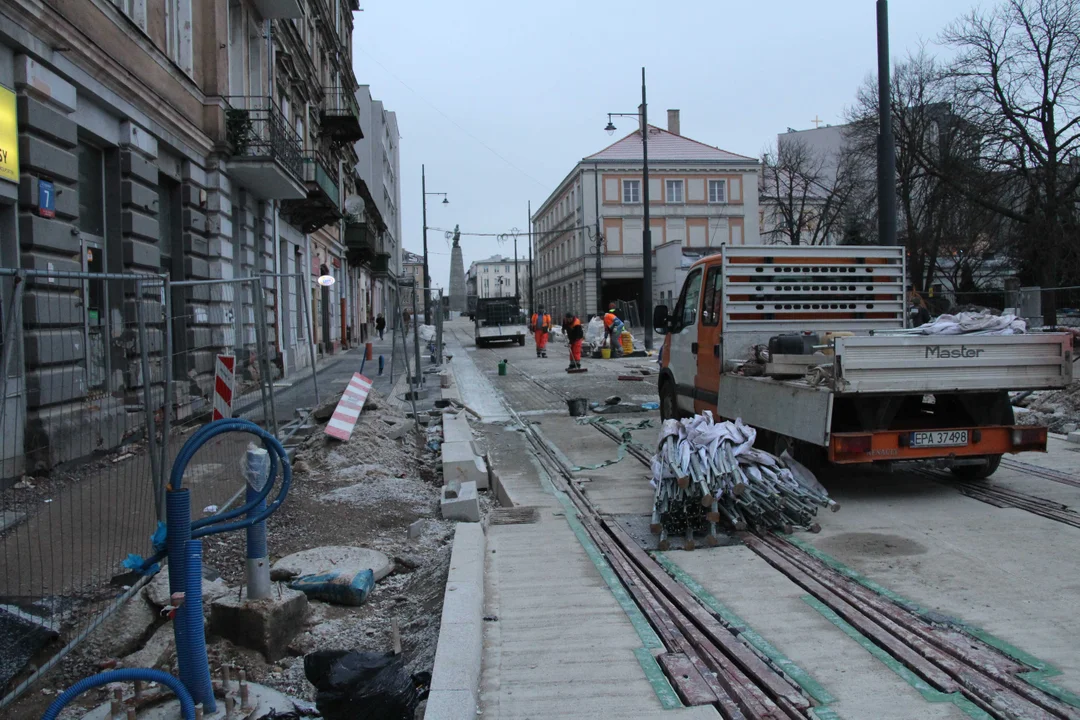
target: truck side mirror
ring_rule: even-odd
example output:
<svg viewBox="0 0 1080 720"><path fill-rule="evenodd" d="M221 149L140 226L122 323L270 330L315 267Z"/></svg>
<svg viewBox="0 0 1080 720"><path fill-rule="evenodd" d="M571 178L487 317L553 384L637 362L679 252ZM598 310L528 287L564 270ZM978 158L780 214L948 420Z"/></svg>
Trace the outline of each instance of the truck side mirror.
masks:
<svg viewBox="0 0 1080 720"><path fill-rule="evenodd" d="M653 326L656 333L663 334L667 334L669 327L669 311L666 305L661 304L654 307L653 320Z"/></svg>

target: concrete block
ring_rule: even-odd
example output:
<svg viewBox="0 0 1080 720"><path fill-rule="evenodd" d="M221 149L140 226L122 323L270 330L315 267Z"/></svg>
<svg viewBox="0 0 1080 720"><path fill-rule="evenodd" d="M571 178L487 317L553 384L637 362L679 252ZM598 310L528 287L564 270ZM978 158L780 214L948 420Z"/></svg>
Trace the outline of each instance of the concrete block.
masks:
<svg viewBox="0 0 1080 720"><path fill-rule="evenodd" d="M146 585L141 592L146 601L157 607L162 608L169 604L170 597L169 584L169 569L167 565ZM207 568L204 568L204 577L202 583L202 593L204 605L207 608L217 599L229 593L230 589L220 577L214 580L206 579Z"/></svg>
<svg viewBox="0 0 1080 720"><path fill-rule="evenodd" d="M187 206L183 211L182 217L183 219L183 226L185 230L189 229L199 233L205 233L207 228L207 219L206 214L196 209Z"/></svg>
<svg viewBox="0 0 1080 720"><path fill-rule="evenodd" d="M73 226L61 220L41 217L33 214L22 214L19 218L19 240L22 247L55 252L63 254L78 254L80 246L80 240L78 234L73 232Z"/></svg>
<svg viewBox="0 0 1080 720"><path fill-rule="evenodd" d="M30 269L47 272L81 272L81 266L78 261L71 259L66 259L51 255L44 255L32 250L21 253L21 264L23 269ZM80 288L83 282L77 279L37 277L33 279L34 286L51 289L72 288Z"/></svg>
<svg viewBox="0 0 1080 720"><path fill-rule="evenodd" d="M480 516L479 501L475 482L462 482L457 498L450 498L446 496L445 488L439 504L443 519L470 522L479 522Z"/></svg>
<svg viewBox="0 0 1080 720"><path fill-rule="evenodd" d="M426 520L423 519L419 519L410 524L408 528L407 535L408 539L413 540L418 539L423 533L426 528Z"/></svg>
<svg viewBox="0 0 1080 720"><path fill-rule="evenodd" d="M160 626L140 650L123 658L123 666L130 668L168 668L175 650L175 634L172 622Z"/></svg>
<svg viewBox="0 0 1080 720"><path fill-rule="evenodd" d="M99 399L94 406L89 408L79 404L48 408L28 413L25 444L28 467L31 472L50 469L61 463L84 458L104 448L118 447L127 433L144 424L145 419L140 413L135 423L130 422L122 400L117 398Z"/></svg>
<svg viewBox="0 0 1080 720"><path fill-rule="evenodd" d="M466 415L464 411L457 414L447 414L443 415L443 434L445 443L472 443L473 437Z"/></svg>
<svg viewBox="0 0 1080 720"><path fill-rule="evenodd" d="M137 149L150 158L156 158L158 154L158 143L156 138L151 135L148 131L129 121L123 121L120 127L120 145Z"/></svg>
<svg viewBox="0 0 1080 720"><path fill-rule="evenodd" d="M408 422L397 422L392 425L389 425L387 430L384 433L387 438L391 440L397 440L407 436L411 430L412 424Z"/></svg>
<svg viewBox="0 0 1080 720"><path fill-rule="evenodd" d="M70 328L52 330L42 329L26 331L24 335L24 344L26 355L26 362L31 366L60 363L71 363L81 360L85 354L83 334L80 329Z"/></svg>
<svg viewBox="0 0 1080 720"><path fill-rule="evenodd" d="M1076 444L1080 444L1080 431L1073 431L1068 434L1067 439L1068 442Z"/></svg>
<svg viewBox="0 0 1080 720"><path fill-rule="evenodd" d="M128 208L121 213L121 223L122 231L125 236L132 236L156 243L159 237L159 223L157 218Z"/></svg>
<svg viewBox="0 0 1080 720"><path fill-rule="evenodd" d="M23 301L23 320L25 325L46 324L73 324L82 322L81 305L77 297L70 294L56 294L46 293L41 291L48 288L47 282L34 280L40 289L26 291Z"/></svg>
<svg viewBox="0 0 1080 720"><path fill-rule="evenodd" d="M485 543L484 531L480 525L457 524L442 611L439 637L432 674L432 683L425 717L443 719L471 717L476 714L478 687L482 663Z"/></svg>
<svg viewBox="0 0 1080 720"><path fill-rule="evenodd" d="M67 367L54 367L31 370L26 373L27 403L29 407L36 407L55 404L86 396L87 391L86 380L86 371L83 367L69 366Z"/></svg>
<svg viewBox="0 0 1080 720"><path fill-rule="evenodd" d="M123 261L126 269L130 267L147 268L155 272L160 270L160 249L155 245L135 239L124 239L123 244Z"/></svg>
<svg viewBox="0 0 1080 720"><path fill-rule="evenodd" d="M206 171L200 166L188 160L184 160L182 167L182 177L185 183L191 183L200 187L206 187L208 182Z"/></svg>
<svg viewBox="0 0 1080 720"><path fill-rule="evenodd" d="M482 458L478 457L475 453L470 438L470 442L444 442L442 446L442 459L444 483L454 480L464 483L472 482L480 489L488 489L488 479L487 470Z"/></svg>
<svg viewBox="0 0 1080 720"><path fill-rule="evenodd" d="M498 473L489 463L489 477L490 489L499 507L514 507L515 505L512 498Z"/></svg>
<svg viewBox="0 0 1080 720"><path fill-rule="evenodd" d="M19 154L20 170L25 171L35 171L40 175L44 177L75 182L78 177L78 162L74 153L68 150L43 139L24 134L19 137Z"/></svg>
<svg viewBox="0 0 1080 720"><path fill-rule="evenodd" d="M61 112L56 109L33 97L25 95L20 95L17 100L17 108L20 127L32 128L35 133L42 135L62 146L71 148L77 144L77 126L67 113Z"/></svg>
<svg viewBox="0 0 1080 720"><path fill-rule="evenodd" d="M156 163L137 152L125 149L121 151L121 170L124 175L140 179L149 186L156 186L158 182L158 169Z"/></svg>
<svg viewBox="0 0 1080 720"><path fill-rule="evenodd" d="M124 205L137 207L143 210L148 211L156 215L159 210L159 197L156 191L139 182L128 179L121 182L121 199Z"/></svg>
<svg viewBox="0 0 1080 720"><path fill-rule="evenodd" d="M54 210L58 219L74 219L78 217L79 212L77 188L60 184L54 184ZM34 209L39 208L39 178L29 173L22 173L20 179L18 197L21 205Z"/></svg>
<svg viewBox="0 0 1080 720"><path fill-rule="evenodd" d="M99 632L99 636L106 639L107 644L105 651L107 657L123 657L135 652L152 632L158 619L158 613L144 598L141 594L135 594L109 618L105 622Z"/></svg>
<svg viewBox="0 0 1080 720"><path fill-rule="evenodd" d="M260 651L269 662L273 662L285 656L288 645L303 629L308 610L308 597L301 592L280 585L272 589L271 597L260 600L247 600L246 587L238 600L236 593L231 592L213 602L211 608L210 631L238 645Z"/></svg>
<svg viewBox="0 0 1080 720"><path fill-rule="evenodd" d="M27 55L16 55L14 65L16 89L23 90L44 100L69 113L74 112L77 108L77 96L75 86Z"/></svg>
<svg viewBox="0 0 1080 720"><path fill-rule="evenodd" d="M186 232L182 236L182 241L185 252L189 253L193 253L201 255L207 255L209 251L208 239L192 233Z"/></svg>
<svg viewBox="0 0 1080 720"><path fill-rule="evenodd" d="M205 260L193 257L186 257L184 261L186 278L209 279L209 263Z"/></svg>

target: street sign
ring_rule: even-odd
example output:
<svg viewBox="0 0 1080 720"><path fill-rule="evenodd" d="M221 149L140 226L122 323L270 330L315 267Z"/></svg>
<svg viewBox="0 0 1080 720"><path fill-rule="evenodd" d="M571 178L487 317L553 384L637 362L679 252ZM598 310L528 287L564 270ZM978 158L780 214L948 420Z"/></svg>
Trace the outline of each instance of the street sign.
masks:
<svg viewBox="0 0 1080 720"><path fill-rule="evenodd" d="M38 213L41 217L50 218L55 217L55 191L53 182L44 180L39 180L38 185Z"/></svg>

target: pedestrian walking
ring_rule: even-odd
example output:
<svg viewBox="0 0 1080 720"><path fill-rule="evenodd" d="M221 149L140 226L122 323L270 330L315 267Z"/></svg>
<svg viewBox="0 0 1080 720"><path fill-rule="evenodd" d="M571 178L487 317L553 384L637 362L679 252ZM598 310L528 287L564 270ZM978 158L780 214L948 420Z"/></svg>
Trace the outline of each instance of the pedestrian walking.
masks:
<svg viewBox="0 0 1080 720"><path fill-rule="evenodd" d="M409 330L409 326L412 315L408 307L403 310L403 326L406 334Z"/></svg>
<svg viewBox="0 0 1080 720"><path fill-rule="evenodd" d="M534 313L531 320L530 327L533 332L536 345L536 354L538 358L547 358L546 348L552 320L550 314L544 313L544 306L540 304L536 313Z"/></svg>
<svg viewBox="0 0 1080 720"><path fill-rule="evenodd" d="M570 364L567 369L568 371L577 369L581 369L581 351L584 338L584 331L580 319L575 316L572 312L566 312L562 326L569 343L570 359Z"/></svg>
<svg viewBox="0 0 1080 720"><path fill-rule="evenodd" d="M384 334L386 323L383 313L378 313L376 321L376 327L378 334L379 332L380 341L384 340Z"/></svg>

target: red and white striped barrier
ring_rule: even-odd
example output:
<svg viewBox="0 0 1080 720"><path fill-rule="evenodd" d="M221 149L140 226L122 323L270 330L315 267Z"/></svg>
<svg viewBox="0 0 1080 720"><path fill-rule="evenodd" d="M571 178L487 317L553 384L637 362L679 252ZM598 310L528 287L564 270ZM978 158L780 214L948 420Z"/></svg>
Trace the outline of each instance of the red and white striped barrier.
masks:
<svg viewBox="0 0 1080 720"><path fill-rule="evenodd" d="M372 381L360 373L355 373L350 381L336 407L334 412L325 429L325 435L343 441L349 440L372 385Z"/></svg>
<svg viewBox="0 0 1080 720"><path fill-rule="evenodd" d="M235 356L218 354L216 358L215 367L215 386L214 391L212 421L232 417L232 408L235 383Z"/></svg>

